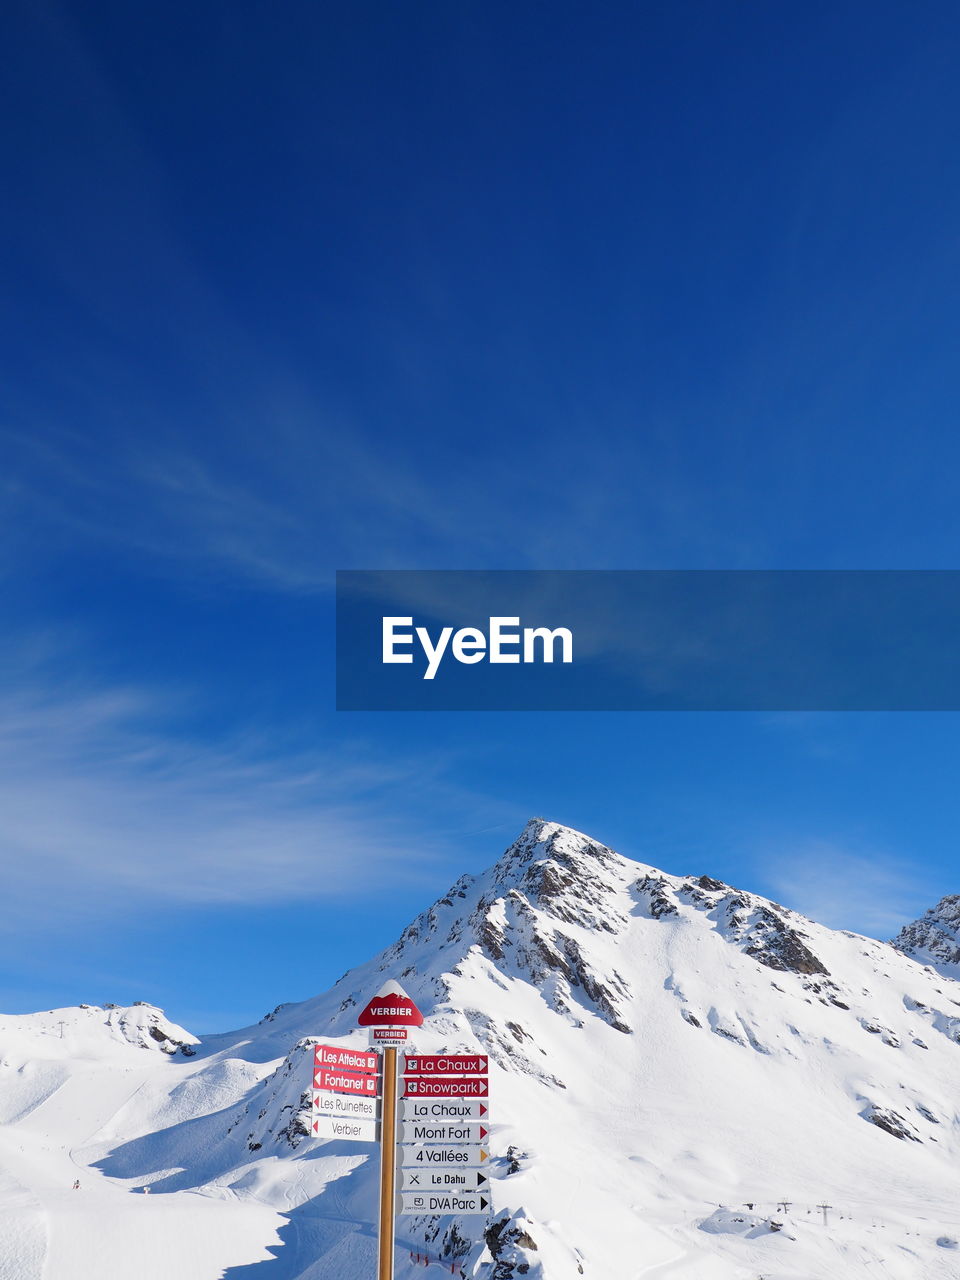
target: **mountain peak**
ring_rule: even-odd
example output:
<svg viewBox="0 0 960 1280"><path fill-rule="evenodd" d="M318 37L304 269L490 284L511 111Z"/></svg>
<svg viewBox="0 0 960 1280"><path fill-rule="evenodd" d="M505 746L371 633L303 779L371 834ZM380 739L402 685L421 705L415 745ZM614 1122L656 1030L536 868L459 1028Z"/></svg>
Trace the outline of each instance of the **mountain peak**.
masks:
<svg viewBox="0 0 960 1280"><path fill-rule="evenodd" d="M521 877L526 869L544 861L551 861L573 872L605 866L611 869L624 861L620 856L587 835L572 828L540 817L534 817L529 820L518 838L507 848L493 868L495 884L502 884Z"/></svg>
<svg viewBox="0 0 960 1280"><path fill-rule="evenodd" d="M487 900L502 896L519 895L531 906L559 920L605 931L611 928L612 899L637 871L638 865L575 829L540 818L532 818L519 836L489 872Z"/></svg>

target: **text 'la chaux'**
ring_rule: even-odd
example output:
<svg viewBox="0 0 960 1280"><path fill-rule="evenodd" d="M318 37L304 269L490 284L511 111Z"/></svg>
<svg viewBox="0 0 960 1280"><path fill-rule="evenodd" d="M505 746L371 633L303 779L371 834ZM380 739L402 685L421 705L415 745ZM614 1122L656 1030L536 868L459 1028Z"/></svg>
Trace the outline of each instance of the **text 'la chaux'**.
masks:
<svg viewBox="0 0 960 1280"><path fill-rule="evenodd" d="M455 630L450 626L442 627L434 638L427 627L413 625L413 617L383 616L382 621L382 663L387 664L413 664L415 650L419 647L426 663L422 679L433 680L448 653L459 663L471 665L485 661L495 664L573 662L573 634L568 628L520 627L520 617L490 616L487 628L465 627Z"/></svg>

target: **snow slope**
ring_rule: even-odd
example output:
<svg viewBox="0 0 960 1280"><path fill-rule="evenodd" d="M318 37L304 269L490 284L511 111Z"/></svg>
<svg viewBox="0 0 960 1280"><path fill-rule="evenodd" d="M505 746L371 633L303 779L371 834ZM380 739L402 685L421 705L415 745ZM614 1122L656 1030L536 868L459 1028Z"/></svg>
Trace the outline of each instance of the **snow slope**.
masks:
<svg viewBox="0 0 960 1280"><path fill-rule="evenodd" d="M960 984L901 935L896 946L832 930L706 876L678 878L634 862L567 828L535 819L488 873L462 879L409 926L394 945L313 1000L281 1006L256 1026L197 1042L154 1010L72 1010L0 1020L1 1277L102 1280L175 1271L188 1280L345 1280L374 1275L377 1148L306 1137L312 1042L360 1044L356 1013L387 978L399 979L427 1015L417 1049L485 1052L491 1063L493 1219L400 1218L397 1280L425 1273L411 1252L445 1259L466 1276L559 1280L610 1275L698 1280L955 1279L960 1276Z"/></svg>
<svg viewBox="0 0 960 1280"><path fill-rule="evenodd" d="M135 1275L155 1280L172 1275L220 1276L223 1266L269 1256L266 1247L283 1221L272 1208L236 1200L216 1200L195 1190L158 1198L108 1179L90 1162L122 1132L125 1138L144 1129L178 1089L198 1040L148 1005L123 1009L86 1006L0 1020L0 1280L107 1280ZM179 1072L172 1061L175 1054L183 1065Z"/></svg>

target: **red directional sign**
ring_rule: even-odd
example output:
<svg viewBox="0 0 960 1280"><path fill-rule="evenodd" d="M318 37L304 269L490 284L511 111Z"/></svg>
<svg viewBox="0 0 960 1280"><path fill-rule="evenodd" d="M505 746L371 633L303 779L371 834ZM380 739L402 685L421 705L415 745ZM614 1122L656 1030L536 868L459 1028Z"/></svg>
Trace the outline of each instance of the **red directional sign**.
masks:
<svg viewBox="0 0 960 1280"><path fill-rule="evenodd" d="M379 1055L370 1051L338 1047L318 1043L315 1047L315 1067L342 1068L353 1071L368 1073L376 1073L379 1065Z"/></svg>
<svg viewBox="0 0 960 1280"><path fill-rule="evenodd" d="M413 1001L396 982L389 981L366 1006L358 1017L358 1024L363 1027L384 1026L420 1026L423 1022L423 1016Z"/></svg>
<svg viewBox="0 0 960 1280"><path fill-rule="evenodd" d="M378 1079L376 1075L359 1073L340 1069L318 1068L314 1073L314 1089L339 1091L370 1096L377 1096Z"/></svg>
<svg viewBox="0 0 960 1280"><path fill-rule="evenodd" d="M404 1075L438 1076L447 1075L484 1075L488 1069L488 1057L484 1055L417 1055L405 1054Z"/></svg>
<svg viewBox="0 0 960 1280"><path fill-rule="evenodd" d="M404 1097L487 1097L489 1092L487 1076L471 1077L460 1076L441 1079L432 1079L413 1077L404 1077Z"/></svg>

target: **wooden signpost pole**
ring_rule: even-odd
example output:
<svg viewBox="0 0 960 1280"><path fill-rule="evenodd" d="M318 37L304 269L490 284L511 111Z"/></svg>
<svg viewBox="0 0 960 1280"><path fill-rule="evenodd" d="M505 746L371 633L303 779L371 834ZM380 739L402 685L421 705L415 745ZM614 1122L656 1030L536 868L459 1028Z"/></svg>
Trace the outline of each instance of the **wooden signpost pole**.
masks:
<svg viewBox="0 0 960 1280"><path fill-rule="evenodd" d="M381 1117L380 1124L380 1200L377 1280L394 1280L396 1193L396 1154L397 1136L398 1052L395 1045L384 1044L382 1059ZM370 1028L373 1043L377 1044L392 1040L406 1043L408 1028L422 1026L423 1016L411 998L396 981L389 980L358 1015L358 1026Z"/></svg>
<svg viewBox="0 0 960 1280"><path fill-rule="evenodd" d="M378 1280L394 1280L395 1226L397 1073L397 1048L385 1047L383 1055L383 1066L381 1136L380 1146L381 1161L378 1272Z"/></svg>

